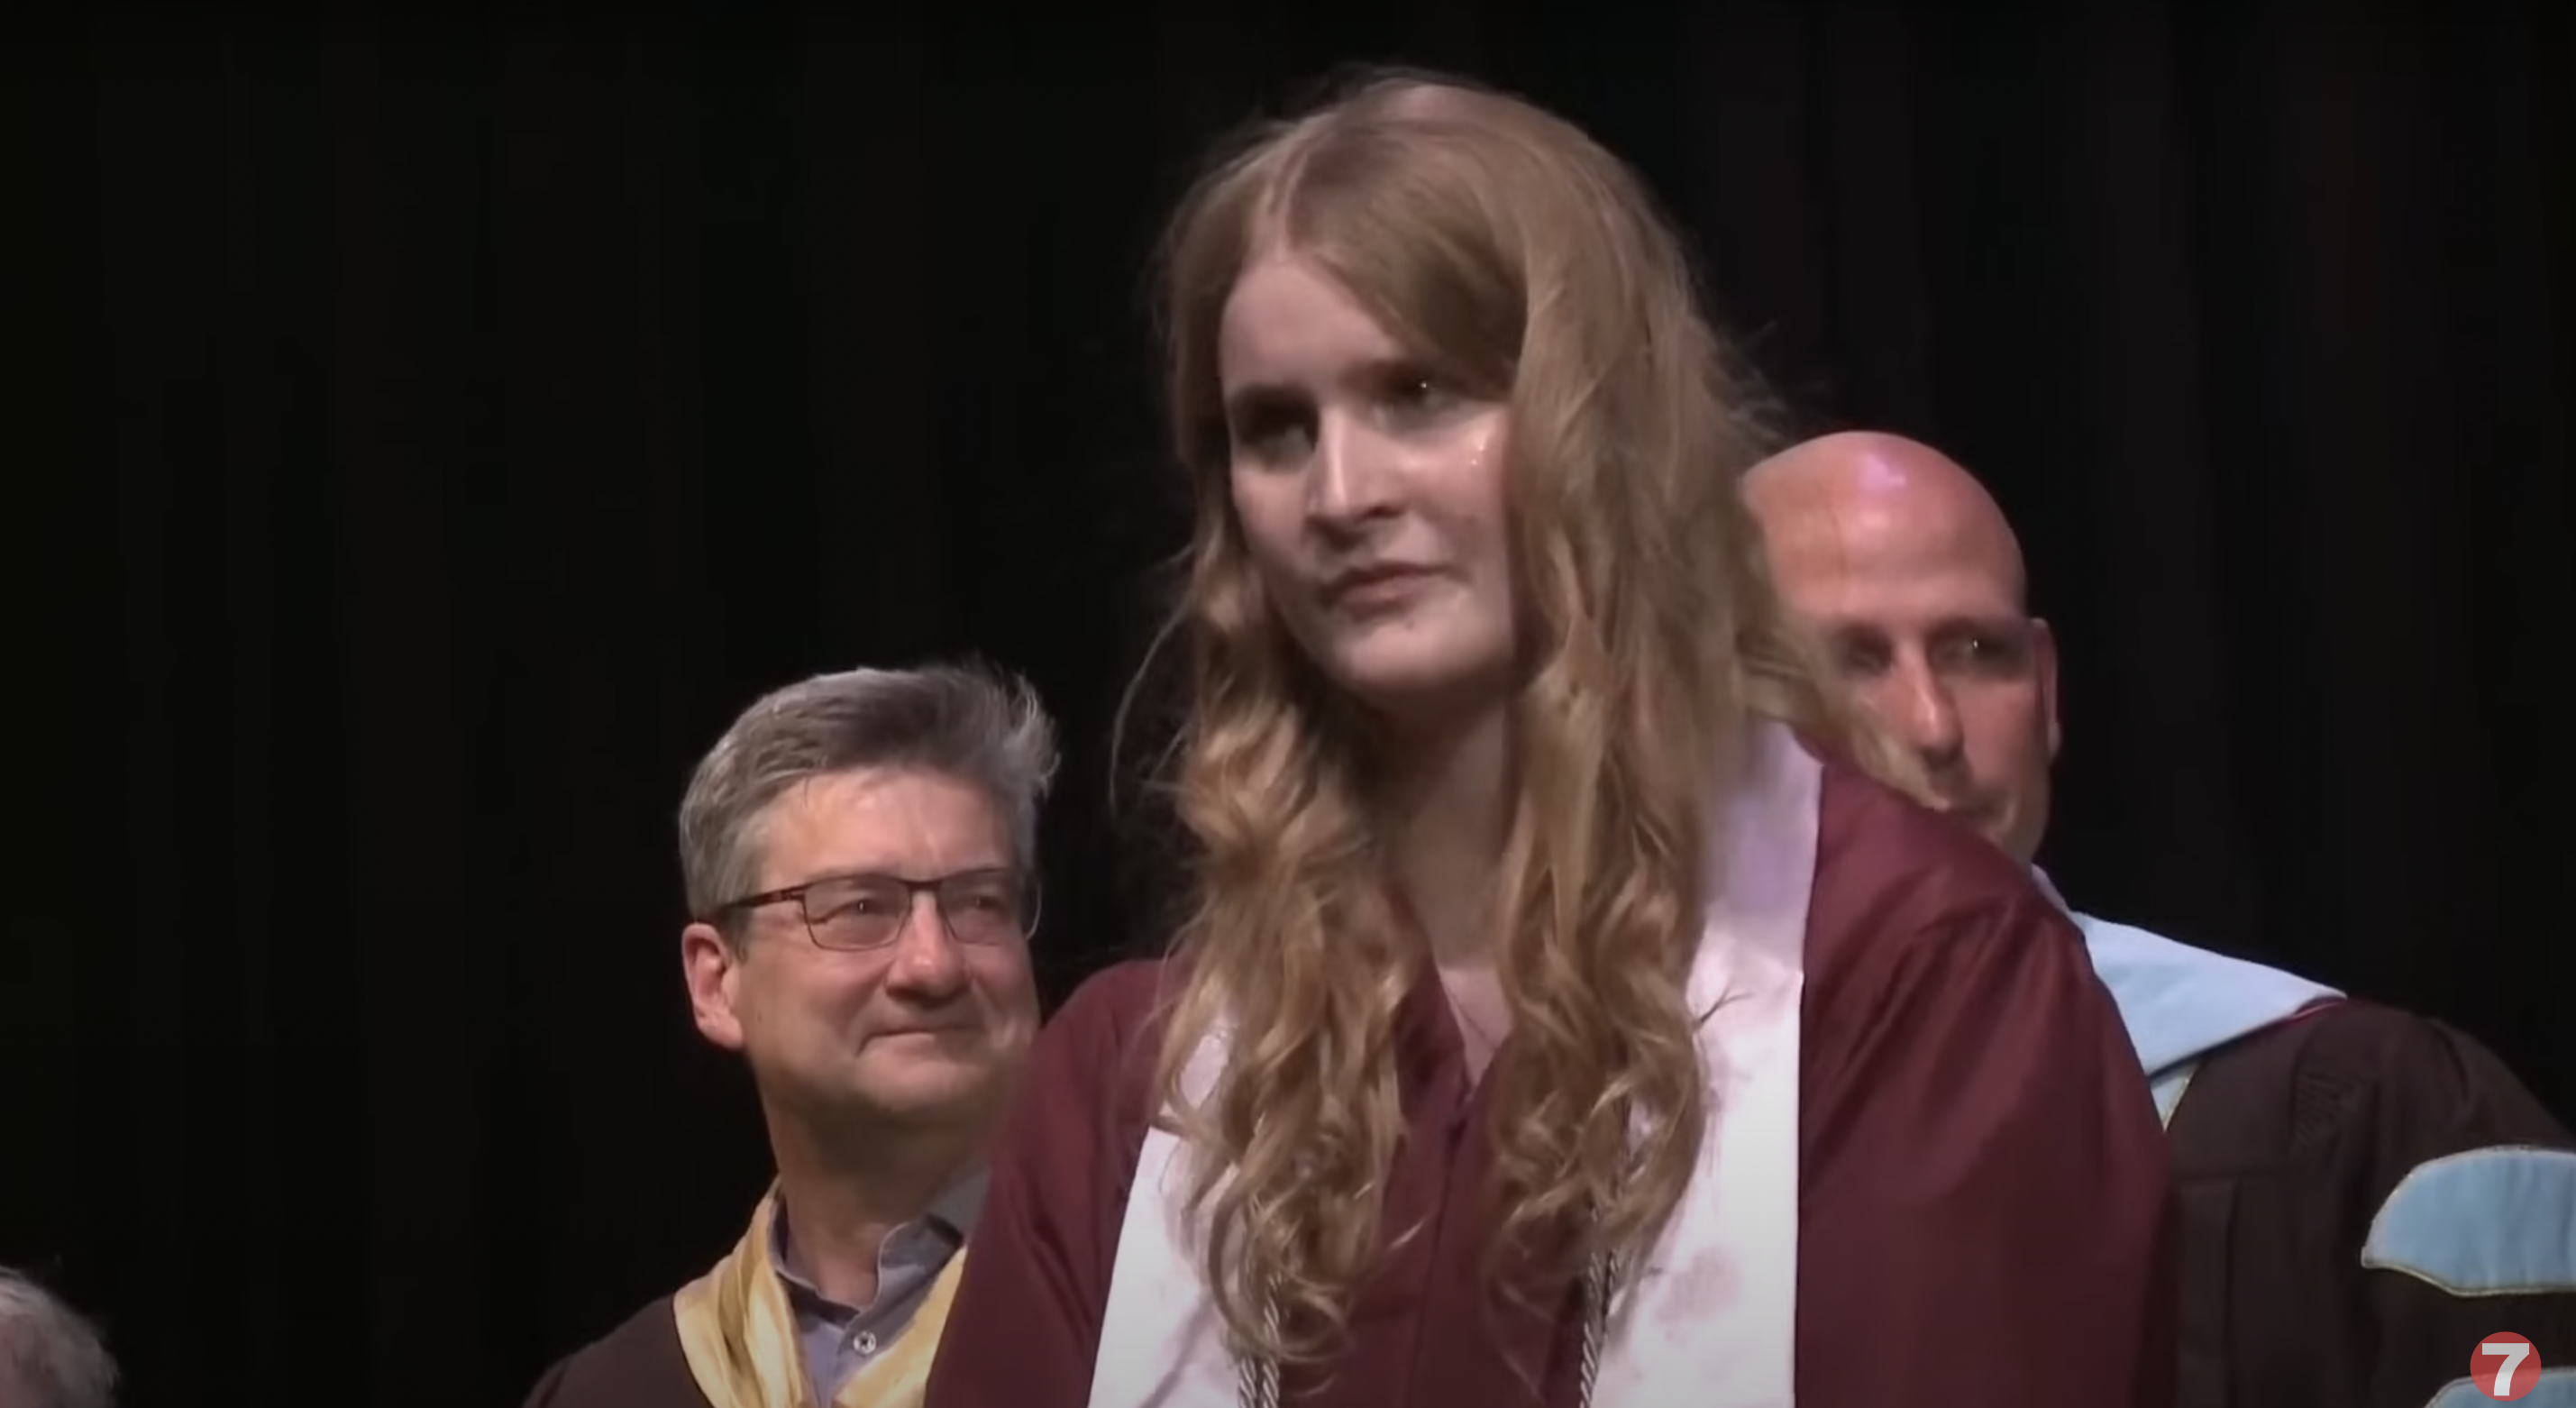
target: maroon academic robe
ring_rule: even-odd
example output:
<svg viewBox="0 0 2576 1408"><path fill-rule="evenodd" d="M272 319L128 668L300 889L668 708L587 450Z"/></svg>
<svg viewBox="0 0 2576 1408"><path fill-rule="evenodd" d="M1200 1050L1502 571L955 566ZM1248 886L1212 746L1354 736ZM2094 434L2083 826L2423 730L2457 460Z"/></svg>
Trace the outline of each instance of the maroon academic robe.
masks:
<svg viewBox="0 0 2576 1408"><path fill-rule="evenodd" d="M2170 1408L2175 1355L2167 1150L2132 1048L2071 924L2021 869L1980 838L1835 763L1825 769L1800 1010L1800 1230L1794 1370L1799 1408ZM1086 1408L1124 1209L1149 1117L1161 964L1111 968L1081 988L1040 1039L997 1157L989 1201L929 1385L926 1408ZM1440 1404L1573 1408L1579 1396L1580 1290L1561 1277L1499 1291L1485 1261L1486 1088L1472 1085L1438 980L1427 973L1400 1017L1397 1060L1410 1132L1388 1177L1385 1226L1425 1230L1390 1246L1354 1308L1347 1348L1325 1377L1291 1372L1283 1399L1311 1408L1425 1408Z"/></svg>
<svg viewBox="0 0 2576 1408"><path fill-rule="evenodd" d="M2474 1151L2568 1150L2575 1141L2483 1045L2436 1022L2366 1002L2344 1001L2259 1031L2204 1059L2177 1107L2169 1129L2182 1214L2183 1328L2180 1408L2420 1408L2468 1373L2477 1343L2506 1330L2531 1340L2541 1364L2562 1373L2576 1365L2576 1286L2566 1270L2509 1287L2445 1284L2410 1270L2368 1264L2374 1224L2424 1211L2500 1219L2522 1248L2510 1261L2576 1266L2567 1163L2518 1181L2531 1218L2519 1223L2513 1200L2418 1186L2431 1206L2391 1210L2391 1194L2412 1174L2439 1160L2455 1175L2475 1169Z"/></svg>

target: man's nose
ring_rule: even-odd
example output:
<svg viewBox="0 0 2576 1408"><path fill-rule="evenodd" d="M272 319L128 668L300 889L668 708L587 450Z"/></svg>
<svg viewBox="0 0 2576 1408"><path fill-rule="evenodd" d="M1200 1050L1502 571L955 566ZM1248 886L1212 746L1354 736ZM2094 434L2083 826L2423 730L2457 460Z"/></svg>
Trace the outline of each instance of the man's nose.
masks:
<svg viewBox="0 0 2576 1408"><path fill-rule="evenodd" d="M948 992L964 984L965 966L934 894L926 891L915 895L912 909L896 939L893 960L886 979L887 984L924 992Z"/></svg>
<svg viewBox="0 0 2576 1408"><path fill-rule="evenodd" d="M1920 661L1900 666L1892 683L1898 697L1889 713L1900 731L1904 742L1915 748L1927 764L1937 768L1955 765L1962 757L1964 740L1958 713L1946 683Z"/></svg>

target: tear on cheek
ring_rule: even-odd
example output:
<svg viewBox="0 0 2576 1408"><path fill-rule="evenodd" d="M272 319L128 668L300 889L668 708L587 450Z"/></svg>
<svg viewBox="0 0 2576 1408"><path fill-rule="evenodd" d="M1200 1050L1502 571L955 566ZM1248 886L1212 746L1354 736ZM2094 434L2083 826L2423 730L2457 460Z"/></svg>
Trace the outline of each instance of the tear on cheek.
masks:
<svg viewBox="0 0 2576 1408"><path fill-rule="evenodd" d="M1501 411L1497 410L1489 422L1472 432L1468 446L1467 465L1478 474L1498 474L1502 470L1507 449L1506 425Z"/></svg>

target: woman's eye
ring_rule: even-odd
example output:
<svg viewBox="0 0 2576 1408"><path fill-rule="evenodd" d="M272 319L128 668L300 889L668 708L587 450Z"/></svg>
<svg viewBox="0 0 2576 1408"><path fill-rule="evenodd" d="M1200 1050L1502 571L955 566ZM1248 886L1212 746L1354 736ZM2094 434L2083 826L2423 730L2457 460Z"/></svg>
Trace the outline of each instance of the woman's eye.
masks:
<svg viewBox="0 0 2576 1408"><path fill-rule="evenodd" d="M1389 409L1400 415L1416 418L1440 414L1452 404L1454 399L1438 382L1426 376L1406 375L1391 381L1385 400Z"/></svg>

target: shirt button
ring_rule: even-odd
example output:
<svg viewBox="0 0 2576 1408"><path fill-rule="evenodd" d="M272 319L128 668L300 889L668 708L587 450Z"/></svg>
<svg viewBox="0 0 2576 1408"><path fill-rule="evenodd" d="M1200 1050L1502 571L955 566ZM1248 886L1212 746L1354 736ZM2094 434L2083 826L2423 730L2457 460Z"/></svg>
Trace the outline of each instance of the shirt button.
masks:
<svg viewBox="0 0 2576 1408"><path fill-rule="evenodd" d="M876 1335L871 1331L860 1331L853 1340L853 1349L862 1356L871 1356L877 1351L878 1343Z"/></svg>

